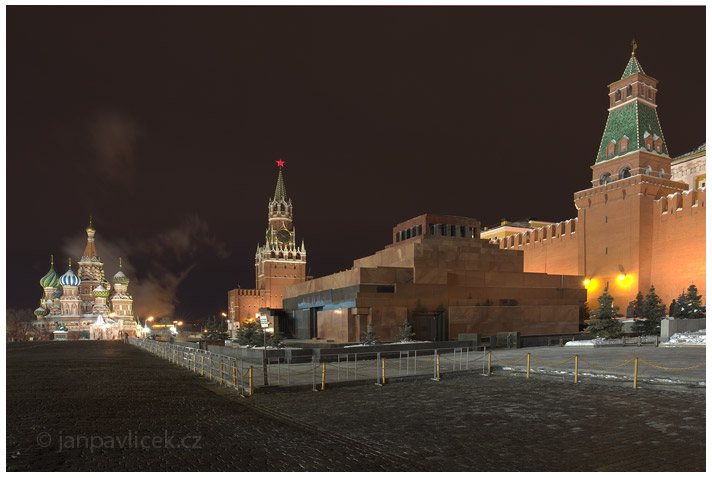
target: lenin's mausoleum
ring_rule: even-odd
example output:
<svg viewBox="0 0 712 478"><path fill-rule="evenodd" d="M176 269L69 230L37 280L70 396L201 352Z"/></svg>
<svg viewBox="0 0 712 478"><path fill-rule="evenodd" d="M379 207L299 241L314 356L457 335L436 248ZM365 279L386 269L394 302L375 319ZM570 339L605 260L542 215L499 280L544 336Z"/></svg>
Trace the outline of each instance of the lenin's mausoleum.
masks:
<svg viewBox="0 0 712 478"><path fill-rule="evenodd" d="M670 156L657 113L657 81L646 74L633 53L620 79L609 85L608 118L598 151L593 159L591 188L573 193L578 217L557 223L529 221L514 228L507 224L483 230L477 219L424 213L393 228L393 242L373 255L355 260L352 269L312 280L305 276L306 250L295 245L291 201L287 199L281 169L274 198L270 203L266 245L259 247L255 259L257 289L229 291L228 302L231 319L240 322L264 313L282 332L299 339L317 338L337 342L357 342L370 323L382 340L393 340L407 318L413 325L418 340L445 340L469 332L485 336L503 332L517 332L527 336L578 332L586 301L592 309L606 287L623 313L639 291L646 293L652 284L667 305L692 283L705 297L705 177L706 146L674 159Z"/></svg>

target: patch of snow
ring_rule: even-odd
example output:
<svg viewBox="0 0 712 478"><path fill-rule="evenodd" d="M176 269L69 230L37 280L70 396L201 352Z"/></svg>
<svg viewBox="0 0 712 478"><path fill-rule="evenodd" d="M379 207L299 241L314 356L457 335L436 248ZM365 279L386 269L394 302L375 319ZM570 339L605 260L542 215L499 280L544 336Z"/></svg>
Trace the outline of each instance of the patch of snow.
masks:
<svg viewBox="0 0 712 478"><path fill-rule="evenodd" d="M690 345L706 345L706 328L698 331L692 332L685 332L677 333L670 337L669 341L665 344Z"/></svg>

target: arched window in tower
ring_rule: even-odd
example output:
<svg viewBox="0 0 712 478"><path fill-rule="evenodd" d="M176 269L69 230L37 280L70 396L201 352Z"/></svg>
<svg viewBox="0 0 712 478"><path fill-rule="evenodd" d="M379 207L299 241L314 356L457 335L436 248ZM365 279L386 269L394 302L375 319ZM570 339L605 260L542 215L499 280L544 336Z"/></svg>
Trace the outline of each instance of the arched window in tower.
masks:
<svg viewBox="0 0 712 478"><path fill-rule="evenodd" d="M599 183L601 185L605 185L610 183L611 181L611 174L607 172L603 174L602 174L600 178Z"/></svg>
<svg viewBox="0 0 712 478"><path fill-rule="evenodd" d="M664 178L665 176L665 172L663 168L662 167L659 171L659 176L660 178Z"/></svg>
<svg viewBox="0 0 712 478"><path fill-rule="evenodd" d="M627 178L631 176L631 172L629 167L625 166L627 167L622 168L619 173L619 179L623 179Z"/></svg>
<svg viewBox="0 0 712 478"><path fill-rule="evenodd" d="M615 154L616 145L616 141L615 140L611 140L606 147L606 155L607 159L608 159L612 158Z"/></svg>
<svg viewBox="0 0 712 478"><path fill-rule="evenodd" d="M621 99L621 92L620 90L616 90L615 95L615 101L620 101Z"/></svg>
<svg viewBox="0 0 712 478"><path fill-rule="evenodd" d="M628 85L627 87L626 94L627 97L631 96L633 93L633 89L632 85Z"/></svg>
<svg viewBox="0 0 712 478"><path fill-rule="evenodd" d="M653 175L653 173L652 169L650 165L649 164L646 168L646 170L645 174L648 175Z"/></svg>

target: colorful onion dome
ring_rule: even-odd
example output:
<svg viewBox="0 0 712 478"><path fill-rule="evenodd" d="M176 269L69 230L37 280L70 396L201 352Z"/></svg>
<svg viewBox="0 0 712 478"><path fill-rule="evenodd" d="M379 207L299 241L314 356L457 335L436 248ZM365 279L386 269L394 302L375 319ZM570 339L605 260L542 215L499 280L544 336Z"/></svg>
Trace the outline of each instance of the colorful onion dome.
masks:
<svg viewBox="0 0 712 478"><path fill-rule="evenodd" d="M63 286L78 286L82 281L74 273L71 268L71 257L69 263L69 269L65 274L60 277L60 284Z"/></svg>
<svg viewBox="0 0 712 478"><path fill-rule="evenodd" d="M44 316L48 315L48 310L40 306L34 311L34 315L39 319Z"/></svg>
<svg viewBox="0 0 712 478"><path fill-rule="evenodd" d="M92 292L93 296L96 297L100 297L107 298L109 295L109 291L107 291L102 285L98 285Z"/></svg>
<svg viewBox="0 0 712 478"><path fill-rule="evenodd" d="M40 285L44 288L56 288L59 283L59 277L54 269L53 256L51 256L51 264L50 269L44 277L40 281Z"/></svg>
<svg viewBox="0 0 712 478"><path fill-rule="evenodd" d="M122 268L122 262L120 257L119 259L120 265L120 269L114 276L114 281L116 284L120 284L128 286L129 282L129 280L127 276L123 273Z"/></svg>

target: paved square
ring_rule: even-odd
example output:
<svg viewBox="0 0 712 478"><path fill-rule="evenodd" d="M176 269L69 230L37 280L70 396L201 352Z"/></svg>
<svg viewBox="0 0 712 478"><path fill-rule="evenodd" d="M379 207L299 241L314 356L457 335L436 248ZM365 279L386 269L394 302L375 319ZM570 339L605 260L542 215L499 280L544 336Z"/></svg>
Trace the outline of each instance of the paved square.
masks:
<svg viewBox="0 0 712 478"><path fill-rule="evenodd" d="M327 389L323 392L304 391L257 394L249 400L135 347L121 343L80 341L63 343L7 344L7 470L118 471L200 470L205 471L497 471L705 471L705 393L690 391L650 390L502 376L484 377L472 373L435 382L428 380Z"/></svg>

